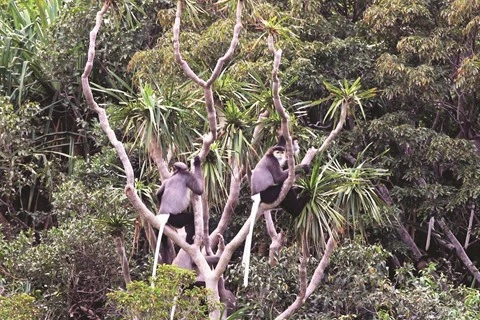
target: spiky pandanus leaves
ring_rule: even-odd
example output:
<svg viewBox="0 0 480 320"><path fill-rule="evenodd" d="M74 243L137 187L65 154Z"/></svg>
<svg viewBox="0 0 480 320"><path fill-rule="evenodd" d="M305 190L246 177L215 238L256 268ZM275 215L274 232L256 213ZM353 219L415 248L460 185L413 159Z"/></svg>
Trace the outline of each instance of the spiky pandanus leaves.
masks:
<svg viewBox="0 0 480 320"><path fill-rule="evenodd" d="M329 170L328 164L322 166L319 158L313 165L310 178L301 178L297 180L297 184L302 190L302 194L308 195L311 199L308 203L296 222L296 229L300 237L309 243L309 247L313 248L318 252L324 247L328 237L334 234L334 230L344 225L345 220L342 214L336 206L335 198L330 192L334 187L339 177L336 173Z"/></svg>
<svg viewBox="0 0 480 320"><path fill-rule="evenodd" d="M318 250L324 247L327 239L326 234L335 236L333 230L341 231L345 228L350 228L363 234L365 223L373 220L377 223L384 223L389 218L382 209L383 202L377 195L375 191L375 181L389 175L387 170L367 166L365 161L358 161L352 166L348 166L339 162L338 158L329 156L327 162L322 165L320 161L316 161L313 166L311 175L309 179L299 179L297 183L304 193L310 195L311 199L296 222L296 229L312 247Z"/></svg>

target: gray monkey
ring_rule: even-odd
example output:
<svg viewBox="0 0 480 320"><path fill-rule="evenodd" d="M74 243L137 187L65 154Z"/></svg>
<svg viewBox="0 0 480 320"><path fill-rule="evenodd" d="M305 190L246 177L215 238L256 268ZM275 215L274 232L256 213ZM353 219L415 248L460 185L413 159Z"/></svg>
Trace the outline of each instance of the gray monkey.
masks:
<svg viewBox="0 0 480 320"><path fill-rule="evenodd" d="M250 255L250 251L252 239L254 222L259 206L261 202L269 204L275 202L279 197L283 183L288 177L288 168L284 169L287 165L287 160L284 145L283 147L280 143L270 148L258 163L252 172L251 181L251 194L254 201L250 216L251 222L249 232L246 239L242 262L245 268L244 281L244 286L248 286L248 279ZM310 199L305 196L299 198L293 186L279 205L295 218L299 216ZM297 165L294 172L302 171L308 174L309 170L309 165Z"/></svg>
<svg viewBox="0 0 480 320"><path fill-rule="evenodd" d="M174 171L171 177L165 180L156 193L156 197L160 204L157 216L161 225L159 230L155 255L154 265L151 277L155 277L158 257L162 240L163 232L164 227L167 223L177 228L185 227L186 233L186 239L187 243L192 244L195 233L194 216L193 212L187 210L191 200L191 192L200 196L203 192L203 177L200 158L197 155L193 160L194 172L189 172L186 164L181 162L177 162L173 164Z"/></svg>

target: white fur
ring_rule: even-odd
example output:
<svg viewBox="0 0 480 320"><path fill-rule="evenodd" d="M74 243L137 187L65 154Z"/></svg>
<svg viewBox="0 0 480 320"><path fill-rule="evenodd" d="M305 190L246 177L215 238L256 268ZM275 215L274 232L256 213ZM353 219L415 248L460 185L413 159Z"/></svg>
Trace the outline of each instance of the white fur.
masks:
<svg viewBox="0 0 480 320"><path fill-rule="evenodd" d="M252 205L251 213L249 219L250 223L249 228L249 232L245 241L245 245L243 255L242 261L242 265L244 268L244 287L248 286L249 265L250 263L250 254L252 241L254 224L256 219L256 215L261 201L260 194L256 194L251 197L254 201Z"/></svg>
<svg viewBox="0 0 480 320"><path fill-rule="evenodd" d="M287 160L286 156L285 158L285 153L281 151L274 151L273 155L278 161L280 165L280 167L282 167L286 164Z"/></svg>
<svg viewBox="0 0 480 320"><path fill-rule="evenodd" d="M170 214L160 214L156 216L156 219L159 220L160 226L158 233L157 242L155 251L153 267L152 274L152 281L151 286L154 287L154 283L158 264L158 260L159 252L161 244L161 239L163 235L164 228L170 216Z"/></svg>

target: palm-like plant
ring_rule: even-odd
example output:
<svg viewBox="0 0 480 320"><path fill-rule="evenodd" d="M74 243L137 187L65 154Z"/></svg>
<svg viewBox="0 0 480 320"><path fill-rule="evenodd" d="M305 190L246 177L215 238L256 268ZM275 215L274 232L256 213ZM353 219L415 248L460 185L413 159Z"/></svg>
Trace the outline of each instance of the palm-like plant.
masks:
<svg viewBox="0 0 480 320"><path fill-rule="evenodd" d="M350 167L340 163L336 157L329 156L328 161L322 165L317 160L313 166L312 173L310 179L299 179L298 184L303 193L309 194L311 199L298 219L296 224L296 228L301 237L317 250L325 246L326 240L325 234L331 236L335 234L335 230L341 231L345 228L350 228L363 234L365 221L373 220L378 223L383 223L388 218L381 209L384 204L380 198L376 195L374 182L388 175L387 170L365 166L365 162L358 161Z"/></svg>
<svg viewBox="0 0 480 320"><path fill-rule="evenodd" d="M361 100L372 98L376 93L377 89L373 88L366 90L361 90L360 78L358 78L351 84L345 79L343 83L339 82L339 86L335 86L327 82L323 82L326 88L330 93L330 96L325 99L320 100L322 101L329 100L333 100L331 105L326 113L325 118L332 118L337 115L337 117L339 113L338 111L343 103L345 103L349 106L348 114L355 116L355 112L350 108L358 104L363 117L365 118L365 113Z"/></svg>
<svg viewBox="0 0 480 320"><path fill-rule="evenodd" d="M196 100L193 95L185 94L186 90L182 90L189 83L185 83L176 89L171 83L165 82L165 84L154 87L147 83L140 87L140 92L138 96L133 98L128 94L120 95L116 92L115 95L123 99L122 106L115 106L110 109L113 120L122 121L125 132L135 132L135 136L131 137L133 143L132 148L139 147L146 151L153 135L157 141L161 144L162 148L176 147L180 150L190 150L193 143L192 128L195 129L195 126L188 126L194 123L192 118L195 114L194 104ZM198 113L197 116L202 117Z"/></svg>
<svg viewBox="0 0 480 320"><path fill-rule="evenodd" d="M28 1L9 1L2 6L0 17L0 83L2 83L0 90L1 93L8 96L14 101L20 103L25 100L30 96L37 96L45 91L53 90L52 84L46 81L42 69L42 64L37 54L39 49L46 39L44 32L55 20L58 16L63 5L63 1L59 0L48 0L44 1L36 0Z"/></svg>

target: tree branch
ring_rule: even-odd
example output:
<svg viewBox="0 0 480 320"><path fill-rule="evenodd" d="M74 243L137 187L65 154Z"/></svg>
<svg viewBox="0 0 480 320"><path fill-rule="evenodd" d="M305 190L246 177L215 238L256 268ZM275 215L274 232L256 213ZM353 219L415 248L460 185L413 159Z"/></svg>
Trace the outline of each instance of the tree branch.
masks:
<svg viewBox="0 0 480 320"><path fill-rule="evenodd" d="M339 133L342 129L344 125L346 120L349 103L345 100L342 104L339 122L338 121L337 125L334 130L332 130L330 134L318 149L311 147L308 151L301 163L304 164L310 164L313 159L316 155L318 153L322 152L330 145L333 140Z"/></svg>
<svg viewBox="0 0 480 320"><path fill-rule="evenodd" d="M284 240L284 236L283 232L277 233L271 214L271 210L267 210L264 212L264 216L266 224L267 231L272 241L269 248L269 263L272 267L276 265L276 259L283 245Z"/></svg>
<svg viewBox="0 0 480 320"><path fill-rule="evenodd" d="M168 170L168 165L165 161L163 157L163 152L162 148L159 144L154 134L152 134L151 138L150 136L150 141L148 149L149 154L151 158L154 162L155 163L160 174L161 180L163 181L167 179L171 176L170 172Z"/></svg>
<svg viewBox="0 0 480 320"><path fill-rule="evenodd" d="M455 236L450 230L445 221L443 217L437 219L437 222L440 227L451 243L454 245L457 255L462 262L470 273L472 274L476 281L480 284L480 273L473 262L471 260L466 253L461 244Z"/></svg>
<svg viewBox="0 0 480 320"><path fill-rule="evenodd" d="M107 1L97 13L95 26L90 33L89 42L88 56L84 71L81 78L83 91L87 104L97 113L101 127L106 134L110 142L115 148L124 168L126 176L126 181L125 192L127 197L132 205L136 210L140 214L154 227L159 228L160 224L155 215L147 208L138 195L134 186L134 175L132 166L122 143L117 139L115 134L110 125L104 109L99 107L95 101L93 95L89 82L89 76L92 70L95 53L96 37L101 25L103 16L111 3ZM164 233L180 247L189 253L192 258L197 265L202 268L209 269L208 265L205 260L199 249L191 246L171 228L166 225Z"/></svg>
<svg viewBox="0 0 480 320"><path fill-rule="evenodd" d="M293 153L293 146L291 137L289 131L289 121L288 116L282 104L279 93L280 83L279 77L278 75L282 52L281 49L276 50L274 46L274 41L273 37L270 33L267 39L268 48L274 56L274 59L272 73L272 93L275 109L281 118L281 132L286 141L286 149L288 168L288 177L284 182L279 196L275 202L267 206L266 209L271 209L277 207L281 203L292 186L295 178L295 169Z"/></svg>
<svg viewBox="0 0 480 320"><path fill-rule="evenodd" d="M222 236L231 220L236 207L238 203L242 180L244 175L243 170L240 169L238 165L233 168L231 177L229 193L228 198L223 211L219 222L215 230L209 235L210 244L212 248L216 246L218 242L218 235L221 234Z"/></svg>

